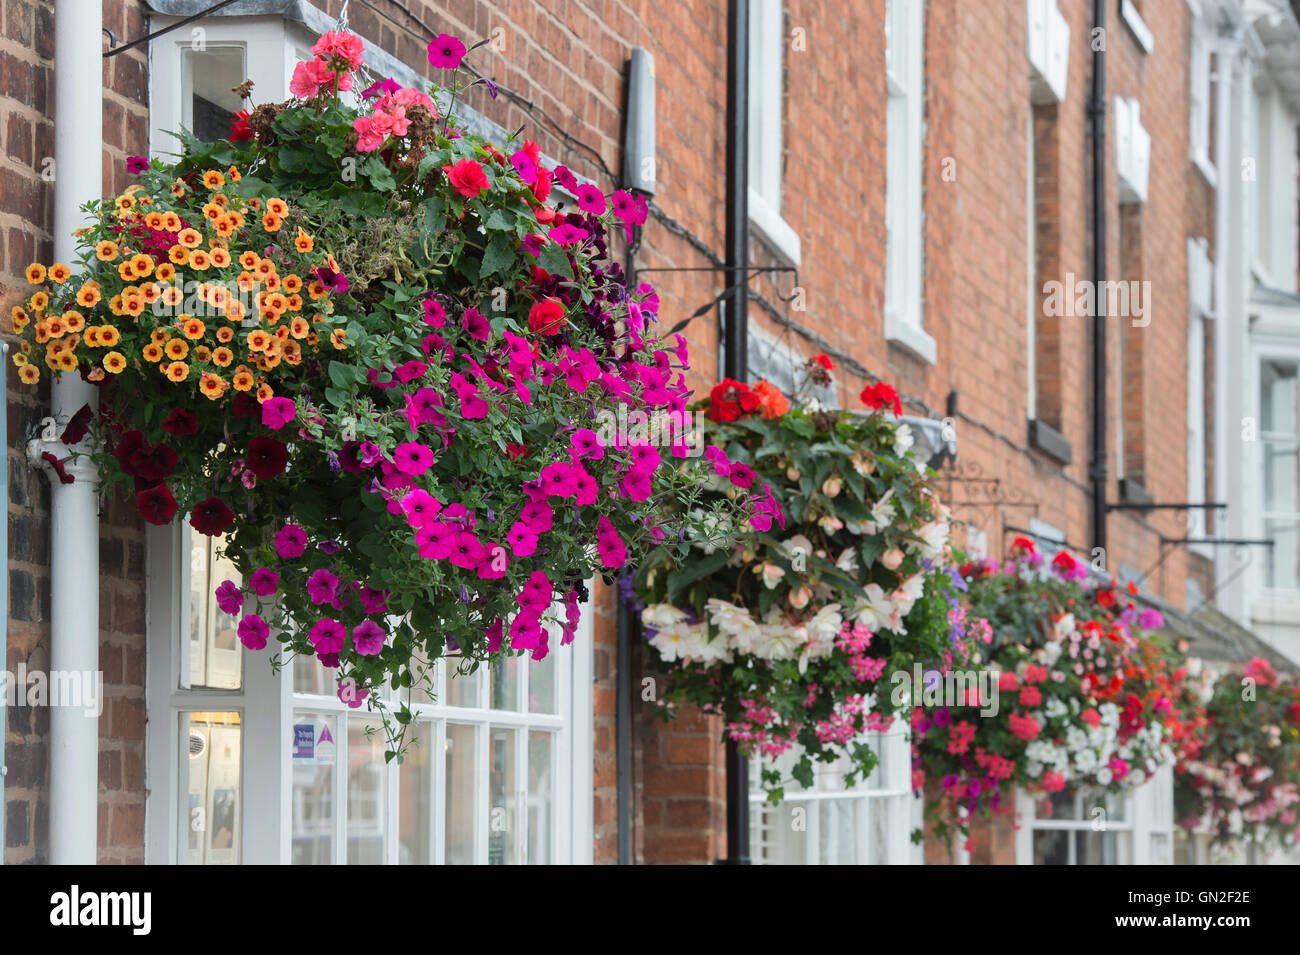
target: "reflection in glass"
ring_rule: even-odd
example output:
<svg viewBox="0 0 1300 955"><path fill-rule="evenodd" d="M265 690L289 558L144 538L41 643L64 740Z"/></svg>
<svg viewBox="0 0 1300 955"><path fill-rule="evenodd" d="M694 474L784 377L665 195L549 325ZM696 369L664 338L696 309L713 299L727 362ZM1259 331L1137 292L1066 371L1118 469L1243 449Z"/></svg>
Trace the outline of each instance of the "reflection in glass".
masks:
<svg viewBox="0 0 1300 955"><path fill-rule="evenodd" d="M242 100L232 90L246 79L243 47L219 47L209 46L206 50L182 49L181 124L203 142L214 142L225 138L229 133L233 114L242 108Z"/></svg>
<svg viewBox="0 0 1300 955"><path fill-rule="evenodd" d="M242 578L231 562L224 556L225 538L213 538L194 532L189 534L190 541L189 636L189 686L222 689L239 689L242 683L242 647L237 638L237 618L222 612L217 604L214 591L226 579L242 585Z"/></svg>
<svg viewBox="0 0 1300 955"><path fill-rule="evenodd" d="M352 718L348 722L347 806L347 864L382 864L384 860L384 823L387 787L386 763L384 759L385 739L380 722Z"/></svg>
<svg viewBox="0 0 1300 955"><path fill-rule="evenodd" d="M553 734L545 731L533 731L528 734L528 838L527 863L533 865L553 863L553 846L552 842L554 807Z"/></svg>
<svg viewBox="0 0 1300 955"><path fill-rule="evenodd" d="M337 722L333 716L297 713L294 718L291 746L292 780L291 824L292 828L292 864L332 864L333 857L335 817L334 770L337 757Z"/></svg>
<svg viewBox="0 0 1300 955"><path fill-rule="evenodd" d="M491 709L519 710L520 657L512 655L499 660L491 666Z"/></svg>
<svg viewBox="0 0 1300 955"><path fill-rule="evenodd" d="M494 865L519 863L518 815L515 804L517 790L515 749L516 731L510 728L492 727L490 733L489 800L489 830L488 863Z"/></svg>
<svg viewBox="0 0 1300 955"><path fill-rule="evenodd" d="M420 723L411 727L412 741L405 751L403 762L399 765L398 798L399 811L398 830L398 864L429 865L430 833L433 813L430 756L434 744L435 728L432 723Z"/></svg>
<svg viewBox="0 0 1300 955"><path fill-rule="evenodd" d="M448 864L472 864L476 862L475 853L476 808L475 789L477 760L476 755L476 730L474 726L448 723L446 727L445 758L445 846L444 861Z"/></svg>
<svg viewBox="0 0 1300 955"><path fill-rule="evenodd" d="M240 715L235 712L193 712L180 714L180 728L184 757L180 766L179 792L186 794L181 824L185 832L182 843L186 847L184 861L190 864L239 864L242 807L241 734Z"/></svg>

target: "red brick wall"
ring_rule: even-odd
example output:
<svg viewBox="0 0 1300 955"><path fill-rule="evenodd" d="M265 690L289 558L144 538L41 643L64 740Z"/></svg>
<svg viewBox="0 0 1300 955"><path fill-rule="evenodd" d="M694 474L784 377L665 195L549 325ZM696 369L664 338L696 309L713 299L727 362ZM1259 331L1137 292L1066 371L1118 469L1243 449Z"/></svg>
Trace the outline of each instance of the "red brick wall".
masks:
<svg viewBox="0 0 1300 955"><path fill-rule="evenodd" d="M99 861L142 863L144 808L144 550L142 530L132 508L115 499L106 501L100 529L100 660L104 678L105 707L100 722L100 788ZM0 306L6 314L24 293L23 269L29 261L52 259L52 185L40 176L45 160L53 155L54 2L5 0L0 11L0 113L5 114L0 170ZM49 532L49 491L44 478L28 468L23 450L28 434L48 412L48 386L43 383L37 394L21 384L8 365L9 556L8 667L48 670L50 657ZM15 706L8 710L5 799L5 863L44 862L48 848L48 710ZM135 50L104 62L104 191L119 191L126 187L125 156L147 153L147 61L144 50ZM136 38L146 32L140 5L132 0L104 0L104 25L120 38Z"/></svg>

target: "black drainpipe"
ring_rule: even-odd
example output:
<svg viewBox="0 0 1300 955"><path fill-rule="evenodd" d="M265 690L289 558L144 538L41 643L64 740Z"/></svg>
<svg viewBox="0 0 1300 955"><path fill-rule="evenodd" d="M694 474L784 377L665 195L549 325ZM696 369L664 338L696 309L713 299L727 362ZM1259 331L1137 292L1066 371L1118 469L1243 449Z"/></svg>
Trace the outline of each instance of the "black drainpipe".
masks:
<svg viewBox="0 0 1300 955"><path fill-rule="evenodd" d="M724 375L742 383L747 377L747 358L748 180L748 0L728 0L726 154L727 169L726 192L725 280L732 289L725 300ZM725 742L727 854L718 864L750 865L749 832L748 765L734 742L729 739Z"/></svg>
<svg viewBox="0 0 1300 955"><path fill-rule="evenodd" d="M1107 402L1106 387L1107 365L1107 319L1104 313L1105 298L1102 291L1106 276L1106 105L1105 72L1106 8L1108 0L1094 0L1094 35L1092 91L1088 109L1090 119L1093 150L1092 175L1092 224L1094 301L1098 306L1093 317L1092 339L1093 353L1093 418L1092 451L1089 473L1092 487L1092 547L1101 549L1103 557L1107 542Z"/></svg>

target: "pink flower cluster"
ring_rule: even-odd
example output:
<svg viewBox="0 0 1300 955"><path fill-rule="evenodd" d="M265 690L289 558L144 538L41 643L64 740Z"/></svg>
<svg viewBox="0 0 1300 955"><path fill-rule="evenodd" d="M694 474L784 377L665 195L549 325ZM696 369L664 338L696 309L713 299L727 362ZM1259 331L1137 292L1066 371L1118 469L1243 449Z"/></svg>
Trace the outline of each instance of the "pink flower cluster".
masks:
<svg viewBox="0 0 1300 955"><path fill-rule="evenodd" d="M382 147L390 136L404 137L409 129L410 121L406 114L407 109L416 105L425 106L436 118L437 110L432 99L426 94L414 88L399 88L380 97L374 105L370 114L359 117L353 121L353 126L358 135L356 148L359 153L375 151Z"/></svg>
<svg viewBox="0 0 1300 955"><path fill-rule="evenodd" d="M312 99L324 91L335 93L352 89L352 71L362 66L364 62L364 47L360 38L351 33L329 31L311 48L315 56L312 60L299 62L295 67L290 83L290 93L301 99Z"/></svg>

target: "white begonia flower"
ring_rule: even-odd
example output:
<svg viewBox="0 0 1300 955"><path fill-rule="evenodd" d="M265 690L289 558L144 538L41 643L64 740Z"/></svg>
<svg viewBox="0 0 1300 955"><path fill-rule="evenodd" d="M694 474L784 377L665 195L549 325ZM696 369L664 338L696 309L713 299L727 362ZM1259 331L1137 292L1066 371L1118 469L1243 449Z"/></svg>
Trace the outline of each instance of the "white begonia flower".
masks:
<svg viewBox="0 0 1300 955"><path fill-rule="evenodd" d="M1105 786L1111 784L1113 777L1113 771L1108 767L1103 767L1097 771L1096 776L1097 782L1101 785Z"/></svg>
<svg viewBox="0 0 1300 955"><path fill-rule="evenodd" d="M915 440L911 427L906 423L901 423L896 427L893 449L895 454L901 457L904 455L913 447Z"/></svg>
<svg viewBox="0 0 1300 955"><path fill-rule="evenodd" d="M947 522L937 521L922 526L918 531L921 541L916 545L922 558L933 560L941 554L948 543L950 528Z"/></svg>
<svg viewBox="0 0 1300 955"><path fill-rule="evenodd" d="M801 609L807 606L812 598L812 591L805 585L791 591L787 598L790 605L795 609Z"/></svg>
<svg viewBox="0 0 1300 955"><path fill-rule="evenodd" d="M770 563L764 563L761 567L761 576L765 587L770 590L775 588L785 576L785 570L778 565Z"/></svg>
<svg viewBox="0 0 1300 955"><path fill-rule="evenodd" d="M841 493L843 486L843 479L838 476L833 476L828 478L823 482L821 490L824 495L829 498L834 498Z"/></svg>
<svg viewBox="0 0 1300 955"><path fill-rule="evenodd" d="M866 533L871 534L879 533L882 529L891 526L897 515L896 509L891 499L895 491L891 488L873 505L870 511L870 520L865 526Z"/></svg>
<svg viewBox="0 0 1300 955"><path fill-rule="evenodd" d="M925 577L919 573L906 578L892 596L893 607L900 618L908 615L924 591Z"/></svg>
<svg viewBox="0 0 1300 955"><path fill-rule="evenodd" d="M687 617L682 610L666 603L648 605L642 612L641 618L644 625L651 628L660 629L682 623Z"/></svg>
<svg viewBox="0 0 1300 955"><path fill-rule="evenodd" d="M1068 638L1076 629L1076 622L1073 613L1066 613L1057 620L1053 626L1053 630L1048 640L1059 641Z"/></svg>
<svg viewBox="0 0 1300 955"><path fill-rule="evenodd" d="M889 629L894 610L892 603L879 584L873 582L866 585L864 589L866 596L855 598L855 604L848 614L850 618L873 631Z"/></svg>
<svg viewBox="0 0 1300 955"><path fill-rule="evenodd" d="M730 638L729 645L742 652L752 652L752 645L758 637L758 626L747 610L712 597L707 604L710 619L723 635Z"/></svg>
<svg viewBox="0 0 1300 955"><path fill-rule="evenodd" d="M856 550L853 548L845 548L840 554L835 563L837 567L846 572L852 574L858 572L859 566Z"/></svg>
<svg viewBox="0 0 1300 955"><path fill-rule="evenodd" d="M861 476L865 477L873 473L875 466L874 458L866 456L859 452L853 455L851 459L851 463L855 472Z"/></svg>
<svg viewBox="0 0 1300 955"><path fill-rule="evenodd" d="M1058 697L1050 697L1044 705L1044 710L1050 719L1055 719L1065 715L1068 711L1067 707Z"/></svg>
<svg viewBox="0 0 1300 955"><path fill-rule="evenodd" d="M843 618L840 612L842 606L836 602L820 609L806 624L809 639L814 639L820 641L833 641L843 625Z"/></svg>
<svg viewBox="0 0 1300 955"><path fill-rule="evenodd" d="M793 659L797 651L807 639L806 629L801 627L791 628L781 624L764 623L758 626L759 633L754 643L753 655L763 659L774 660L786 660Z"/></svg>
<svg viewBox="0 0 1300 955"><path fill-rule="evenodd" d="M662 659L669 662L699 655L700 645L705 641L701 639L701 631L707 632L702 624L692 624L679 623L660 629L649 641L658 651Z"/></svg>
<svg viewBox="0 0 1300 955"><path fill-rule="evenodd" d="M866 526L863 522L852 519L845 519L843 522L845 529L856 536L862 536L866 531Z"/></svg>

